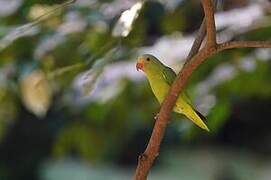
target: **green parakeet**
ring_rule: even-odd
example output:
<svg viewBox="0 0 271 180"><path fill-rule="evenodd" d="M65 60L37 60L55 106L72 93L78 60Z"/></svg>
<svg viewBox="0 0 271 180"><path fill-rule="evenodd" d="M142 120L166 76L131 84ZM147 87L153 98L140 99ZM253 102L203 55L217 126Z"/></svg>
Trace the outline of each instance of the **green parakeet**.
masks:
<svg viewBox="0 0 271 180"><path fill-rule="evenodd" d="M162 63L155 57L151 55L147 54L138 57L136 68L138 70L142 70L145 74L150 84L152 90L154 94L158 100L160 104L162 103L169 90L171 85L175 79L176 78L176 74L175 73L171 68L166 66ZM183 93L181 93L178 98L176 102L176 104L174 108L174 112L183 114L199 127L205 130L209 131L208 127L206 125L202 120L206 118L198 112L198 111L194 109L187 96Z"/></svg>

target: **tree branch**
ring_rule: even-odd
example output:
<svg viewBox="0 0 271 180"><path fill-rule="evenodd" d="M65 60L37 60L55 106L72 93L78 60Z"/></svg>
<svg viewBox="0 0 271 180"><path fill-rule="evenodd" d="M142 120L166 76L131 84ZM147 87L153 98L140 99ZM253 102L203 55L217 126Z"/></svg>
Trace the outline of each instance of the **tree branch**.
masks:
<svg viewBox="0 0 271 180"><path fill-rule="evenodd" d="M165 132L166 127L169 121L170 114L173 108L180 93L184 87L187 81L191 75L196 69L199 65L203 63L207 58L214 54L222 51L227 49L249 47L254 47L271 48L271 41L237 41L233 42L229 42L218 45L217 49L211 48L204 48L191 59L191 61L186 64L182 70L178 75L176 79L172 85L167 96L161 106L158 118L156 121L149 143L144 153L139 156L138 165L135 175L134 180L146 180L149 172L154 160L158 156L159 152L159 148Z"/></svg>
<svg viewBox="0 0 271 180"><path fill-rule="evenodd" d="M271 48L271 41L231 41L233 42L229 42L223 43L219 45L218 46L217 50L216 50L217 52L228 49L239 48L244 48L248 47L253 48Z"/></svg>
<svg viewBox="0 0 271 180"><path fill-rule="evenodd" d="M209 47L215 48L217 43L216 40L216 30L215 26L214 11L214 7L212 1L213 0L201 0L201 1L204 11L206 22L207 39L206 46Z"/></svg>
<svg viewBox="0 0 271 180"><path fill-rule="evenodd" d="M146 180L149 172L155 159L159 155L159 150L165 131L167 125L169 121L170 115L173 108L180 93L191 75L196 69L199 65L203 63L206 59L214 54L222 51L227 49L249 47L254 47L271 48L271 41L240 41L228 42L221 44L217 45L216 40L216 36L215 27L213 6L211 0L202 0L203 5L206 19L207 38L207 42L204 48L198 52L200 46L205 35L201 35L204 31L202 29L198 32L201 34L198 42L194 42L193 46L189 54L192 58L187 62L177 76L161 106L158 118L155 123L152 134L147 147L144 153L139 156L138 163L134 178L136 180ZM204 21L201 25L204 26Z"/></svg>
<svg viewBox="0 0 271 180"><path fill-rule="evenodd" d="M206 17L203 18L205 19L203 19L200 27L196 35L195 39L188 55L186 59L185 64L189 62L192 57L198 52L204 39L206 35ZM213 2L215 9L216 11L217 3L219 1L215 0Z"/></svg>
<svg viewBox="0 0 271 180"><path fill-rule="evenodd" d="M205 17L202 21L201 25L196 36L190 51L186 59L185 63L188 63L193 56L198 52L204 39L206 35L206 24Z"/></svg>

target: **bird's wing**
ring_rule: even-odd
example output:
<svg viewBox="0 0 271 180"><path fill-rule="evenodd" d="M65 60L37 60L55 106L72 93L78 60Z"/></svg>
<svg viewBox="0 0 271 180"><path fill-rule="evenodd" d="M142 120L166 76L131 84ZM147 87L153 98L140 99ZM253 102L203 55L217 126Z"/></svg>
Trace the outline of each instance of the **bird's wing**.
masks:
<svg viewBox="0 0 271 180"><path fill-rule="evenodd" d="M163 70L163 77L169 86L171 86L171 85L175 79L176 77L176 73L169 67L165 67ZM183 93L181 95L184 100L191 105L192 105L192 103L189 97L185 91L183 91Z"/></svg>
<svg viewBox="0 0 271 180"><path fill-rule="evenodd" d="M171 85L175 79L176 78L176 74L170 67L166 67L164 68L162 73L163 77L169 86L171 86Z"/></svg>

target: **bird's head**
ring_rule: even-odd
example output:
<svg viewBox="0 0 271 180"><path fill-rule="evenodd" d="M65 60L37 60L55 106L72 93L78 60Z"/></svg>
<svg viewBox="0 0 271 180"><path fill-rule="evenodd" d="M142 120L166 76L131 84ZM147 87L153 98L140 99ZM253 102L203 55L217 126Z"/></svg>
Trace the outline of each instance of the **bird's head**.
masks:
<svg viewBox="0 0 271 180"><path fill-rule="evenodd" d="M140 70L141 70L146 73L148 73L150 71L157 71L160 67L164 66L163 65L157 58L152 55L148 54L144 54L138 57L136 67L137 71Z"/></svg>

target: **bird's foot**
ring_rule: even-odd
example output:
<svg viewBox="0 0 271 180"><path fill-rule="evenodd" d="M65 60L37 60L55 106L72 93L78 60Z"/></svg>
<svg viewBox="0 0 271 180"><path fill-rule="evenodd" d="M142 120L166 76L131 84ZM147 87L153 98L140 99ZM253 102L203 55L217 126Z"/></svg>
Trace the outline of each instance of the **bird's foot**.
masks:
<svg viewBox="0 0 271 180"><path fill-rule="evenodd" d="M157 113L154 117L155 120L157 120L159 116L159 113Z"/></svg>

